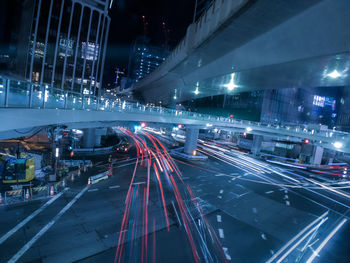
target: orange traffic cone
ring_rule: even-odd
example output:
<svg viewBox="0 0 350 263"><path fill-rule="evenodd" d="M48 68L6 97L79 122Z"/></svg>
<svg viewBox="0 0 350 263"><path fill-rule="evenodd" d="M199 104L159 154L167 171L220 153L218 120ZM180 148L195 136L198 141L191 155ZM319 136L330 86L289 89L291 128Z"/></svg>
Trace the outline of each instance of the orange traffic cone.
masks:
<svg viewBox="0 0 350 263"><path fill-rule="evenodd" d="M0 192L0 205L3 204L2 196Z"/></svg>
<svg viewBox="0 0 350 263"><path fill-rule="evenodd" d="M30 200L30 196L29 191L27 188L25 196L25 200Z"/></svg>
<svg viewBox="0 0 350 263"><path fill-rule="evenodd" d="M112 164L110 164L109 169L109 171L108 176L112 176L113 174Z"/></svg>
<svg viewBox="0 0 350 263"><path fill-rule="evenodd" d="M53 186L51 186L50 191L50 196L54 196L54 190Z"/></svg>
<svg viewBox="0 0 350 263"><path fill-rule="evenodd" d="M88 181L88 185L91 185L91 178L89 176Z"/></svg>

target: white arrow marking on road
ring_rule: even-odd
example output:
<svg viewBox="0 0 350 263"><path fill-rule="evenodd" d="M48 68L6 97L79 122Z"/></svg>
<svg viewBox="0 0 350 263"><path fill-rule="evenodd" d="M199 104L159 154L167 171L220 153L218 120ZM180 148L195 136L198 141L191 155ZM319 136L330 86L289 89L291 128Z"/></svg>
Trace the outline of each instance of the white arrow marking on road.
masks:
<svg viewBox="0 0 350 263"><path fill-rule="evenodd" d="M35 211L21 222L18 224L8 232L2 237L0 239L0 244L1 244L7 239L11 236L22 227L32 219L46 208L56 200L64 193L62 192L61 192L55 196L38 209ZM65 188L64 192L66 190Z"/></svg>
<svg viewBox="0 0 350 263"><path fill-rule="evenodd" d="M223 249L226 259L230 261L231 259L231 258L228 252L228 248L224 247L223 248Z"/></svg>
<svg viewBox="0 0 350 263"><path fill-rule="evenodd" d="M13 263L17 261L27 250L29 250L32 245L44 234L53 226L56 222L73 204L88 190L89 186L87 186L79 192L58 214L46 225L27 243L7 262L9 263Z"/></svg>
<svg viewBox="0 0 350 263"><path fill-rule="evenodd" d="M224 236L224 233L223 229L220 228L218 229L220 238L222 238L223 240Z"/></svg>

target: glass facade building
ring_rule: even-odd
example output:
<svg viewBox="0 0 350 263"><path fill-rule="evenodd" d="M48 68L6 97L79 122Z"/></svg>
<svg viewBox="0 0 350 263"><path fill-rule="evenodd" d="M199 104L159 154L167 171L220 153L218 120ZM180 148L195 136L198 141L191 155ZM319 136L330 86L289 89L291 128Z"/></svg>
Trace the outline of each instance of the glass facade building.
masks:
<svg viewBox="0 0 350 263"><path fill-rule="evenodd" d="M168 49L149 45L144 37L141 37L136 40L132 46L132 49L130 54L129 63L129 78L137 82L149 74L154 70L165 60L169 53Z"/></svg>
<svg viewBox="0 0 350 263"><path fill-rule="evenodd" d="M58 89L69 90L80 93L95 95L99 95L102 82L104 64L110 21L108 14L110 0L27 0L21 1L15 6L20 15L20 21L17 32L15 29L15 42L13 46L17 46L17 51L13 57L13 64L7 68L9 72L33 83ZM9 13L14 14L13 6L8 5Z"/></svg>

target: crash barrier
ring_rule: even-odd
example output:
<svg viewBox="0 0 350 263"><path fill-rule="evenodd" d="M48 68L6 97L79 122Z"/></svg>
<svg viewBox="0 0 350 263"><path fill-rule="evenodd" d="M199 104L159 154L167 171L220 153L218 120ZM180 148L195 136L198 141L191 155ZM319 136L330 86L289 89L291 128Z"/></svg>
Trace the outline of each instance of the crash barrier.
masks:
<svg viewBox="0 0 350 263"><path fill-rule="evenodd" d="M94 176L89 177L88 181L89 183L87 184L93 184L97 183L102 180L108 179L108 177L110 173L109 169L108 171L98 174Z"/></svg>

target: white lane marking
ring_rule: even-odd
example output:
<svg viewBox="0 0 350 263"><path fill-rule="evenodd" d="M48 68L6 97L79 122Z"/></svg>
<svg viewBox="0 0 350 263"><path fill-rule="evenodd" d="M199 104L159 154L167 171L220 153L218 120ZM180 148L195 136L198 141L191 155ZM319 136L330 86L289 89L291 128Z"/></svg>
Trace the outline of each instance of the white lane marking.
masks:
<svg viewBox="0 0 350 263"><path fill-rule="evenodd" d="M88 192L94 192L99 190L95 188L96 189L89 189Z"/></svg>
<svg viewBox="0 0 350 263"><path fill-rule="evenodd" d="M46 225L28 242L7 262L9 263L13 263L19 260L19 259L41 236L53 226L56 222L78 199L88 190L89 186L87 186L79 192L59 213Z"/></svg>
<svg viewBox="0 0 350 263"><path fill-rule="evenodd" d="M261 235L262 239L267 240L267 238L265 234L263 232Z"/></svg>
<svg viewBox="0 0 350 263"><path fill-rule="evenodd" d="M285 200L286 199L289 199L289 196L288 195L284 195Z"/></svg>
<svg viewBox="0 0 350 263"><path fill-rule="evenodd" d="M224 191L225 190L220 190L220 194L222 194Z"/></svg>
<svg viewBox="0 0 350 263"><path fill-rule="evenodd" d="M289 241L280 249L265 263L271 263L285 250L292 244L302 235L310 228L320 220L329 214L327 210L325 213L320 216L308 225L295 236Z"/></svg>
<svg viewBox="0 0 350 263"><path fill-rule="evenodd" d="M220 199L222 199L222 196L216 196Z"/></svg>
<svg viewBox="0 0 350 263"><path fill-rule="evenodd" d="M64 191L56 195L48 201L45 204L35 211L30 215L14 227L8 232L3 236L0 239L0 245L5 241L17 231L32 219L46 208L61 196L66 189L64 189Z"/></svg>
<svg viewBox="0 0 350 263"><path fill-rule="evenodd" d="M255 214L257 214L258 211L257 208L253 207L255 208L252 208L252 212Z"/></svg>
<svg viewBox="0 0 350 263"><path fill-rule="evenodd" d="M231 258L228 252L228 248L224 247L223 248L223 249L225 256L227 260L231 261Z"/></svg>
<svg viewBox="0 0 350 263"><path fill-rule="evenodd" d="M307 263L311 263L314 259L315 257L319 255L319 253L322 249L327 243L336 233L347 221L347 219L343 219L331 232L325 239L317 248L313 253L311 257L307 260Z"/></svg>
<svg viewBox="0 0 350 263"><path fill-rule="evenodd" d="M224 236L224 233L223 229L220 228L218 229L220 238L222 238L223 240Z"/></svg>
<svg viewBox="0 0 350 263"><path fill-rule="evenodd" d="M287 200L286 203L287 206L290 206L290 201Z"/></svg>
<svg viewBox="0 0 350 263"><path fill-rule="evenodd" d="M222 220L221 215L217 215L217 222L220 222L218 223L222 222Z"/></svg>
<svg viewBox="0 0 350 263"><path fill-rule="evenodd" d="M300 239L292 246L290 247L288 251L283 254L276 262L276 263L280 263L293 251L298 247L300 243L315 231L317 231L317 230L324 222L328 220L328 217L325 217L315 226L310 230Z"/></svg>
<svg viewBox="0 0 350 263"><path fill-rule="evenodd" d="M109 186L109 189L113 189L121 187L118 185L114 185L116 186Z"/></svg>
<svg viewBox="0 0 350 263"><path fill-rule="evenodd" d="M145 184L147 182L135 182L137 183L133 183L133 185Z"/></svg>
<svg viewBox="0 0 350 263"><path fill-rule="evenodd" d="M272 189L271 191L268 191L264 193L266 194L270 194L274 192Z"/></svg>

